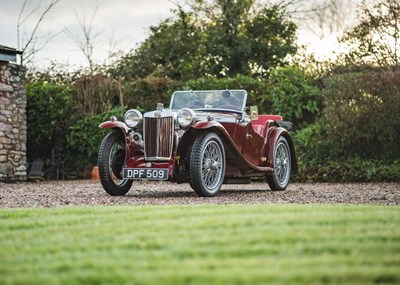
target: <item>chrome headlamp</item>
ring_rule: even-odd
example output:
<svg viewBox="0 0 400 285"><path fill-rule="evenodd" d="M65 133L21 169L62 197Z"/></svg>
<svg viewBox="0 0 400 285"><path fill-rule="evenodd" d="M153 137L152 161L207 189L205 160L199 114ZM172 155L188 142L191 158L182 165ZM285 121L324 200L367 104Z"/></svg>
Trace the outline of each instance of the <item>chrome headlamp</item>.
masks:
<svg viewBox="0 0 400 285"><path fill-rule="evenodd" d="M186 129L188 127L194 122L195 118L195 114L193 110L186 108L184 108L179 111L177 115L177 121L179 125L182 129Z"/></svg>
<svg viewBox="0 0 400 285"><path fill-rule="evenodd" d="M124 116L124 120L126 125L131 128L134 128L138 126L142 123L142 113L135 109L131 109L127 111Z"/></svg>

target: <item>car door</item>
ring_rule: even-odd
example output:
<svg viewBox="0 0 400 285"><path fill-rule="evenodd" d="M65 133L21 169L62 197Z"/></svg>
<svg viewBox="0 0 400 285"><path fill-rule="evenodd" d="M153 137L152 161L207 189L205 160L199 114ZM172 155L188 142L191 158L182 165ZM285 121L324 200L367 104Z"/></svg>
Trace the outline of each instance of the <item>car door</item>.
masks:
<svg viewBox="0 0 400 285"><path fill-rule="evenodd" d="M251 123L251 121L250 120L246 126L246 131L244 137L243 149L242 153L245 158L251 163L254 165L259 166L262 164L263 156L263 151L265 143L265 139L258 133L255 131Z"/></svg>

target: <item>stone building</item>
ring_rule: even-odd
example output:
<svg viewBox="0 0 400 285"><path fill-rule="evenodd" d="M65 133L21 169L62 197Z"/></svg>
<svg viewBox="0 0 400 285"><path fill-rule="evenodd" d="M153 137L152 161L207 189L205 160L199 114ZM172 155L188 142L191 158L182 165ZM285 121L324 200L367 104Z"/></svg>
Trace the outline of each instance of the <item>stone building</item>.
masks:
<svg viewBox="0 0 400 285"><path fill-rule="evenodd" d="M27 174L26 145L27 138L26 107L26 98L24 86L24 80L26 71L24 67L12 62L16 62L16 55L21 53L17 50L0 45L0 181L4 182L21 181L26 180Z"/></svg>

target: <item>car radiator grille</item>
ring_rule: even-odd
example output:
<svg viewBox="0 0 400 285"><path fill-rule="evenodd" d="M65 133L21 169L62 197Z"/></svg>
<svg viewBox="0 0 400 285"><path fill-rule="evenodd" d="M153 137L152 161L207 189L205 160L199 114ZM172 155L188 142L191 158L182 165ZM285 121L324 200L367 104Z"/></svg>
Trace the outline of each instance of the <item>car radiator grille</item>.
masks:
<svg viewBox="0 0 400 285"><path fill-rule="evenodd" d="M144 124L144 131L145 153L145 159L151 161L170 160L173 146L173 137L174 133L173 124L173 117L165 117L157 118L145 117Z"/></svg>

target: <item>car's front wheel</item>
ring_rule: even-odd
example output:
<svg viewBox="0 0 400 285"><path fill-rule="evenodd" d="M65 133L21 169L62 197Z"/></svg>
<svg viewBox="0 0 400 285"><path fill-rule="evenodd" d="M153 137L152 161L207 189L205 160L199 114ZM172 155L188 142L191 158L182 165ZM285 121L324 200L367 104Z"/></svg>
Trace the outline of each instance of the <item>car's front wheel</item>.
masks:
<svg viewBox="0 0 400 285"><path fill-rule="evenodd" d="M214 133L206 133L196 138L192 147L190 159L190 184L193 189L199 196L206 197L215 196L220 191L223 181L225 173L225 153L222 142L218 135Z"/></svg>
<svg viewBox="0 0 400 285"><path fill-rule="evenodd" d="M125 195L129 190L131 186L133 181L127 179L123 179L121 172L126 160L126 147L124 138L122 134L115 132L111 132L104 138L100 146L98 158L98 163L100 180L103 187L108 194L115 196Z"/></svg>
<svg viewBox="0 0 400 285"><path fill-rule="evenodd" d="M291 158L290 149L287 141L285 137L281 136L278 139L275 145L274 154L274 170L273 174L267 175L267 181L271 189L277 191L282 191L286 189L289 182L291 170Z"/></svg>

